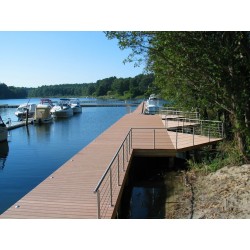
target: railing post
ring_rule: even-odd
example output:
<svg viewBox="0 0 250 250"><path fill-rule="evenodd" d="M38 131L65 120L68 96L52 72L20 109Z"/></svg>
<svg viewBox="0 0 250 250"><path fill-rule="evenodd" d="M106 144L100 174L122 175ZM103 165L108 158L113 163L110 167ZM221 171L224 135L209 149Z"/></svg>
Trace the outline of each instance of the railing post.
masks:
<svg viewBox="0 0 250 250"><path fill-rule="evenodd" d="M195 128L195 124L193 127L193 147L194 145L194 136L195 132L194 134Z"/></svg>
<svg viewBox="0 0 250 250"><path fill-rule="evenodd" d="M126 152L127 160L128 163L128 156L129 150L128 145L129 135L128 133L126 140L126 150L127 154Z"/></svg>
<svg viewBox="0 0 250 250"><path fill-rule="evenodd" d="M118 168L117 166L118 170L117 173L118 183L118 187L120 185L119 181L120 177L120 171L119 173L120 165L119 167L120 163L120 159L119 154L118 152L117 158L118 164Z"/></svg>
<svg viewBox="0 0 250 250"><path fill-rule="evenodd" d="M155 148L155 128L154 130L154 150Z"/></svg>
<svg viewBox="0 0 250 250"><path fill-rule="evenodd" d="M97 218L100 219L101 218L100 211L100 193L98 189L97 192Z"/></svg>
<svg viewBox="0 0 250 250"><path fill-rule="evenodd" d="M123 149L123 171L125 171L124 164L125 160L124 162L124 143L122 147Z"/></svg>
<svg viewBox="0 0 250 250"><path fill-rule="evenodd" d="M110 206L114 206L112 204L112 174L111 167L109 173L110 171Z"/></svg>
<svg viewBox="0 0 250 250"><path fill-rule="evenodd" d="M176 150L178 148L177 146L178 136L178 132L176 128Z"/></svg>
<svg viewBox="0 0 250 250"><path fill-rule="evenodd" d="M224 137L224 123L221 123L221 135L223 139Z"/></svg>
<svg viewBox="0 0 250 250"><path fill-rule="evenodd" d="M209 143L210 141L210 123L208 126L208 133Z"/></svg>
<svg viewBox="0 0 250 250"><path fill-rule="evenodd" d="M131 133L130 138L130 147L132 150L132 127L130 131L131 131L130 135Z"/></svg>

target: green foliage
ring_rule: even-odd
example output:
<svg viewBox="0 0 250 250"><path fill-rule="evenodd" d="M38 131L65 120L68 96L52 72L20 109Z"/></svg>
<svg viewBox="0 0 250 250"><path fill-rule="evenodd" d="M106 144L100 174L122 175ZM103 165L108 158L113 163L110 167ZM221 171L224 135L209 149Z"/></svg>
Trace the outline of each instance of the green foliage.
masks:
<svg viewBox="0 0 250 250"><path fill-rule="evenodd" d="M152 93L148 93L153 83L154 79L154 74L141 74L132 78L120 78L112 77L99 80L95 83L70 84L52 85L44 85L40 87L34 88L23 88L9 87L4 84L0 84L0 98L15 98L38 97L71 97L88 96L103 97L107 96L112 97L126 99L135 98L139 96L143 97L147 97Z"/></svg>
<svg viewBox="0 0 250 250"><path fill-rule="evenodd" d="M138 96L147 94L147 90L149 85L155 80L152 74L148 75L142 75L142 74L132 78L120 78L112 77L99 80L95 83L91 83L87 84L88 83L78 84L65 84L59 85L43 86L33 89L29 93L29 97L48 97L69 96L67 97L74 96L89 96L102 97L106 96L113 97L127 97L134 98Z"/></svg>
<svg viewBox="0 0 250 250"><path fill-rule="evenodd" d="M11 86L9 87L5 84L4 83L0 83L0 99L18 98L26 98L27 96L28 90L25 88L20 88Z"/></svg>
<svg viewBox="0 0 250 250"><path fill-rule="evenodd" d="M221 142L216 150L216 151L211 152L210 148L204 148L204 149L200 154L200 160L196 160L192 159L188 160L188 164L190 169L193 169L197 171L203 171L207 173L210 172L214 172L219 169L226 166L238 166L242 165L245 161L244 156L240 151L235 142L231 142L227 141L225 142Z"/></svg>
<svg viewBox="0 0 250 250"><path fill-rule="evenodd" d="M203 119L212 119L217 118L222 120L226 123L225 132L228 139L232 137L237 143L239 149L246 157L250 158L249 151L250 131L249 127L250 119L250 32L144 32L140 32L106 32L106 36L110 39L116 38L119 42L119 47L122 49L131 48L132 52L129 56L126 61L140 63L144 61L149 72L153 72L155 76L155 84L161 91L161 96L168 101L174 102L176 106L181 106L189 109L195 109L200 112Z"/></svg>

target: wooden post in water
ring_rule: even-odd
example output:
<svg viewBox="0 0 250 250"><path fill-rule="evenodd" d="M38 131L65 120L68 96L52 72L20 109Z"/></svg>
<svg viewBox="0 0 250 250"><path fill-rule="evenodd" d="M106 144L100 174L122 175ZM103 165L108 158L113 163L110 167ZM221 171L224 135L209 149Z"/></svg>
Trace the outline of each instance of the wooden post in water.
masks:
<svg viewBox="0 0 250 250"><path fill-rule="evenodd" d="M25 123L27 127L28 123L28 119L29 111L27 108L26 113L26 123Z"/></svg>

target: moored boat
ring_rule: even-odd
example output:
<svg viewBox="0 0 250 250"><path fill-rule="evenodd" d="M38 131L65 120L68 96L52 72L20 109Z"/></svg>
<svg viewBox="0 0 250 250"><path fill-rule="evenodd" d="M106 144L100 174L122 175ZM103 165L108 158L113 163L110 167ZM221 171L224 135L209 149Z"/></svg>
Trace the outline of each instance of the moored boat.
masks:
<svg viewBox="0 0 250 250"><path fill-rule="evenodd" d="M4 122L1 117L0 115L0 142L4 142L7 141L8 133L7 127L6 126Z"/></svg>
<svg viewBox="0 0 250 250"><path fill-rule="evenodd" d="M145 110L144 113L147 114L155 114L159 112L160 108L159 104L159 100L155 94L151 94L149 97L149 98L146 102L145 106Z"/></svg>
<svg viewBox="0 0 250 250"><path fill-rule="evenodd" d="M73 110L70 105L70 99L66 98L61 98L59 102L54 105L50 111L53 117L58 118L65 118L73 116Z"/></svg>
<svg viewBox="0 0 250 250"><path fill-rule="evenodd" d="M49 123L53 121L53 116L52 118L51 110L52 106L49 104L45 103L41 103L36 106L36 108L34 118L34 123L38 124Z"/></svg>
<svg viewBox="0 0 250 250"><path fill-rule="evenodd" d="M79 99L75 98L70 98L70 105L73 110L74 115L76 113L82 113L82 107L81 107Z"/></svg>
<svg viewBox="0 0 250 250"><path fill-rule="evenodd" d="M36 104L30 103L25 103L20 105L19 106L16 110L15 113L15 115L19 118L17 119L22 120L26 118L27 113L28 113L28 117L31 118L34 116L36 107Z"/></svg>

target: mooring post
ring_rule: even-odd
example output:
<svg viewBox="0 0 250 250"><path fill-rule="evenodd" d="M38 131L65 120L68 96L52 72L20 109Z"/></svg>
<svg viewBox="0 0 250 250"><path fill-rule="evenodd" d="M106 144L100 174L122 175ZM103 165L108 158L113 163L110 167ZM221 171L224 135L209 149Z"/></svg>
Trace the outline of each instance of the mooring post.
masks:
<svg viewBox="0 0 250 250"><path fill-rule="evenodd" d="M28 120L29 110L27 108L26 113L26 127L28 124Z"/></svg>

